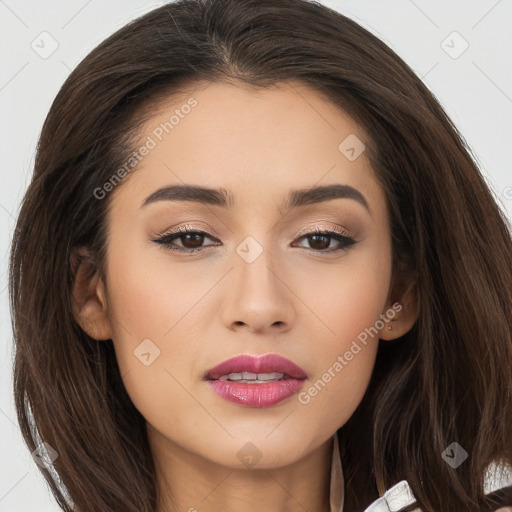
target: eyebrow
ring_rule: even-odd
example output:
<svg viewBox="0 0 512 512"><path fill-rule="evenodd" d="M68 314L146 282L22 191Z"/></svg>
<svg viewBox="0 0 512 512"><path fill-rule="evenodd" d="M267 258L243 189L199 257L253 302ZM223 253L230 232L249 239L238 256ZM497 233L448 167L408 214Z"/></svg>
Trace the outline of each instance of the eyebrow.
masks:
<svg viewBox="0 0 512 512"><path fill-rule="evenodd" d="M152 193L143 201L141 208L158 201L188 201L227 208L233 207L236 203L235 199L232 193L222 189L215 189L189 184L172 185L161 188ZM338 184L318 186L300 189L295 189L290 191L289 195L279 208L279 211L285 211L289 209L336 199L351 199L356 201L362 205L371 214L371 210L363 194L356 189L348 185Z"/></svg>

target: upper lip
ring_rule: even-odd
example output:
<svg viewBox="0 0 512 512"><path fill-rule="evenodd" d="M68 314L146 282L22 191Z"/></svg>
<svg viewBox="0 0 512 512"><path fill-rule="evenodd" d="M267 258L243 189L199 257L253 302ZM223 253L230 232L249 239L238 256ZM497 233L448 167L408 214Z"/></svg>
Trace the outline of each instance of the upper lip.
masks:
<svg viewBox="0 0 512 512"><path fill-rule="evenodd" d="M248 372L255 373L267 373L278 372L283 373L289 377L299 379L306 379L307 375L303 369L291 361L277 354L268 354L257 356L247 354L243 354L228 359L211 369L207 372L205 378L209 380L214 380L218 379L222 376L232 373Z"/></svg>

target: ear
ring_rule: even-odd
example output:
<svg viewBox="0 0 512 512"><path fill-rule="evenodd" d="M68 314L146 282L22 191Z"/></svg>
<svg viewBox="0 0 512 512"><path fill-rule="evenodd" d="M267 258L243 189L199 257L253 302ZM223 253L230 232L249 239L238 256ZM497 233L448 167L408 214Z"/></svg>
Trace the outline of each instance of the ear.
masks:
<svg viewBox="0 0 512 512"><path fill-rule="evenodd" d="M398 338L407 333L413 326L419 314L419 302L414 284L410 284L406 289L402 288L400 292L393 294L394 300L388 300L386 308L383 312L384 317L389 321L384 320L385 324L383 328L379 331L379 338L383 340L390 340Z"/></svg>
<svg viewBox="0 0 512 512"><path fill-rule="evenodd" d="M82 247L74 250L71 255L71 269L74 277L72 293L72 298L73 314L76 321L88 335L97 340L107 340L112 338L112 331L108 313L108 306L104 282L100 275L99 271L90 252L87 248Z"/></svg>

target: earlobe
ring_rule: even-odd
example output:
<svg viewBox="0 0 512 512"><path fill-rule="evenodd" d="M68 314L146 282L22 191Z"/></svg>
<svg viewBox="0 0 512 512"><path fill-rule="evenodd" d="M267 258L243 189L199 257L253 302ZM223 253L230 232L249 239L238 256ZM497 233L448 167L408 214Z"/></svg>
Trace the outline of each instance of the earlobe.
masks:
<svg viewBox="0 0 512 512"><path fill-rule="evenodd" d="M379 332L379 338L383 340L390 340L396 338L396 328L394 332L393 331L393 320L390 320Z"/></svg>
<svg viewBox="0 0 512 512"><path fill-rule="evenodd" d="M407 333L413 326L417 319L419 312L419 303L417 299L414 287L410 287L400 300L395 302L386 309L387 315L389 319L384 326L379 332L379 338L383 340L392 340L400 337ZM390 307L395 313L391 319L390 311Z"/></svg>
<svg viewBox="0 0 512 512"><path fill-rule="evenodd" d="M75 320L88 335L97 340L107 340L112 338L112 332L108 312L108 305L104 282L87 249L82 248L73 252L71 259L71 267L74 278L72 292L72 298L73 312Z"/></svg>

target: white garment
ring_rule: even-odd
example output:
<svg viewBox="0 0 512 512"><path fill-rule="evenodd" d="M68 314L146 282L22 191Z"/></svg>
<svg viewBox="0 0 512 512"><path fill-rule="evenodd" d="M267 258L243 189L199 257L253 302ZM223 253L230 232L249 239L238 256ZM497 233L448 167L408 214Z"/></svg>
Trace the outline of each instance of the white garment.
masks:
<svg viewBox="0 0 512 512"><path fill-rule="evenodd" d="M365 509L365 512L397 512L408 505L413 504L416 500L406 480L402 480L386 491L384 495L372 503L369 507ZM339 451L338 438L337 432L333 437L333 444L330 485L330 512L343 512L344 500L344 479ZM485 487L486 493L491 492L503 487L512 486L512 467L506 466L491 464L487 471L485 478ZM421 512L420 508L416 508L413 512Z"/></svg>

